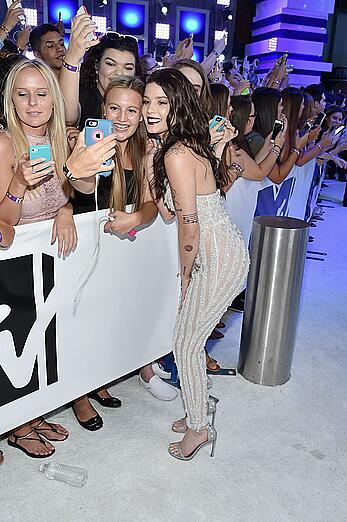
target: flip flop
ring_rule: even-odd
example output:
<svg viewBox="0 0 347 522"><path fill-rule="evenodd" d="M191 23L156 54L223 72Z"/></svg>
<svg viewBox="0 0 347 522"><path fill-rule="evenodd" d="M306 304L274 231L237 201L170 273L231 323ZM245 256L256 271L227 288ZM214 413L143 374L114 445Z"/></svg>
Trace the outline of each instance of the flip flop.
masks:
<svg viewBox="0 0 347 522"><path fill-rule="evenodd" d="M32 426L36 432L39 436L42 435L46 439L51 442L60 442L64 441L69 437L69 433L65 436L61 433L54 427L59 425L50 423L43 418L42 418L37 426ZM46 433L44 432L49 432L51 431L60 435L64 436L64 438L58 439L59 438L48 437ZM39 427L45 422L50 427Z"/></svg>
<svg viewBox="0 0 347 522"><path fill-rule="evenodd" d="M32 431L31 431L27 434L23 436L17 436L13 434L9 435L12 436L15 440L13 441L7 440L8 445L18 449L22 451L28 456L32 458L47 458L51 456L55 453L55 449L53 448L49 454L43 455L32 453L28 450L22 446L18 444L18 441L24 439L29 440L38 441L38 439L30 437L31 434L35 432L34 428ZM39 441L46 447L47 447L46 442L39 434L37 434L39 438Z"/></svg>

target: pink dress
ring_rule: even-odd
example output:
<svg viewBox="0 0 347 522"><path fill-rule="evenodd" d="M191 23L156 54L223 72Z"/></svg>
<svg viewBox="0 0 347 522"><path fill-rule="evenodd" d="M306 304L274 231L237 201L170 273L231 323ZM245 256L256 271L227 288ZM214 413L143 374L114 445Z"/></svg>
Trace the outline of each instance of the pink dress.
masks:
<svg viewBox="0 0 347 522"><path fill-rule="evenodd" d="M20 220L18 224L19 225L52 219L56 217L59 210L67 203L68 199L63 190L59 179L56 173L54 175L43 179L40 183L33 188L27 188L22 205L22 211ZM27 134L27 138L31 146L50 144L49 138L47 134L43 137L33 136Z"/></svg>

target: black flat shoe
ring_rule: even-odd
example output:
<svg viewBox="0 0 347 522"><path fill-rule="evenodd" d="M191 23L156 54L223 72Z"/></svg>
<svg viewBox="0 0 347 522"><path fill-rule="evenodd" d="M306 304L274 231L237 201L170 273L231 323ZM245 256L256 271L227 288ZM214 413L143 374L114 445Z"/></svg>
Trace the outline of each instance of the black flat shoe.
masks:
<svg viewBox="0 0 347 522"><path fill-rule="evenodd" d="M77 416L75 412L74 412L77 420L80 425L81 426L85 429L91 431L96 431L102 428L103 426L103 421L100 415L98 414L95 416L85 421L81 421Z"/></svg>
<svg viewBox="0 0 347 522"><path fill-rule="evenodd" d="M111 397L105 398L100 397L97 392L93 391L93 392L88 393L88 397L93 399L95 400L101 405L105 407L112 408L117 408L121 407L122 403L121 400L115 397Z"/></svg>

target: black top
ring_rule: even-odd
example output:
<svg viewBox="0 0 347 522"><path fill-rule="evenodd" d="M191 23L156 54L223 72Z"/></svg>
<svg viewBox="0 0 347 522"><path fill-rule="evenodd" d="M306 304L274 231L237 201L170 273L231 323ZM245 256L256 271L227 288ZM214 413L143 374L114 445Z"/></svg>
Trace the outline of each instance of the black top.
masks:
<svg viewBox="0 0 347 522"><path fill-rule="evenodd" d="M71 200L74 210L74 214L77 214L94 211L96 210L95 199L94 193L90 194L85 194L75 190L75 197ZM98 188L98 210L109 208L109 203L112 184L112 175L106 176L100 176ZM135 197L133 187L133 177L134 175L133 170L124 169L124 173L126 185L127 200L125 204L129 205L134 204Z"/></svg>
<svg viewBox="0 0 347 522"><path fill-rule="evenodd" d="M81 108L81 115L78 127L82 131L85 125L85 121L89 118L102 118L101 109L103 98L100 92L97 87L89 88L84 87L80 85L79 92L79 100Z"/></svg>

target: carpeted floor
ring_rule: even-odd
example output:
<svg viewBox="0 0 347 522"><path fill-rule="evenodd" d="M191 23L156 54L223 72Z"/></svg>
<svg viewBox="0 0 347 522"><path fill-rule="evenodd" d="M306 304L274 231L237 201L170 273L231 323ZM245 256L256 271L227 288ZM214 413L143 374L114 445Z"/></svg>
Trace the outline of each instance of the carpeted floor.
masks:
<svg viewBox="0 0 347 522"><path fill-rule="evenodd" d="M169 431L172 421L183 415L181 397L170 403L159 402L137 385L137 377L127 378L112 388L113 393L123 400L123 408L114 411L98 408L104 419L104 428L95 434L85 431L76 422L70 409L62 410L52 417L70 430L70 438L56 447L56 453L50 460L87 468L89 475L87 485L80 489L45 478L37 469L42 461L32 460L0 439L0 448L5 452L5 462L0 468L0 522L111 521L163 521L298 522L345 522L347 518L346 442L347 408L346 394L347 346L346 320L347 246L346 238L347 210L337 203L324 203L335 208L325 208L324 220L310 231L316 240L309 244L309 251L328 252L323 261L307 260L301 314L291 379L286 385L274 388L253 385L239 376L213 376L213 394L220 398L216 423L218 438L215 457L211 460L207 449L190 462L178 462L167 454L167 442L180 439ZM235 366L237 362L241 315L229 312L226 317L227 329L225 339L211 343L212 354L225 366Z"/></svg>

